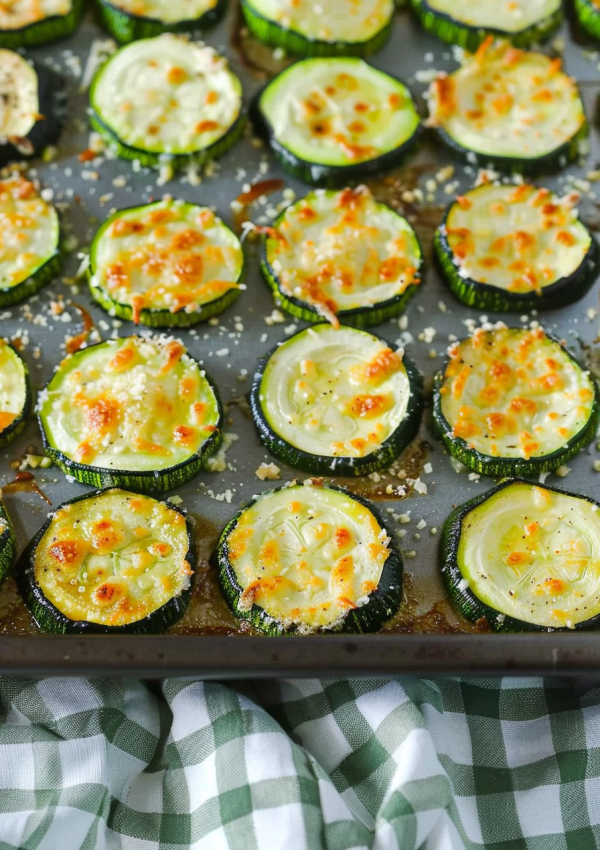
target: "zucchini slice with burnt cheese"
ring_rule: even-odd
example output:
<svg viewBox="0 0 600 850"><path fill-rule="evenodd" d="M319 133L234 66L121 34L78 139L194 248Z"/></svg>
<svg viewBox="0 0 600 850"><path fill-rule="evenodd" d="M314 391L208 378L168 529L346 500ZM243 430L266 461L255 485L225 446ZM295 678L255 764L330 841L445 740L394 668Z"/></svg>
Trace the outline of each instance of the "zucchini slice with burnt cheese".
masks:
<svg viewBox="0 0 600 850"><path fill-rule="evenodd" d="M401 81L369 65L359 58L303 59L283 71L266 86L254 102L252 113L257 128L267 139L273 151L290 174L308 183L335 186L396 165L414 144L420 125L420 119L410 92Z"/></svg>
<svg viewBox="0 0 600 850"><path fill-rule="evenodd" d="M168 163L175 167L184 167L192 162L202 164L223 154L239 139L243 129L241 81L230 69L226 59L210 47L172 34L165 34L158 37L136 41L117 50L96 74L90 90L91 124L114 148L123 159L136 160L147 167Z"/></svg>
<svg viewBox="0 0 600 850"><path fill-rule="evenodd" d="M89 283L92 296L113 316L154 327L188 326L207 319L223 311L238 297L244 262L243 250L237 236L208 208L168 199L159 202L116 212L101 227L94 238L90 253Z"/></svg>
<svg viewBox="0 0 600 850"><path fill-rule="evenodd" d="M235 616L251 621L256 628L271 635L294 633L307 634L321 631L374 632L398 609L402 595L403 561L397 546L382 517L371 503L344 490L309 480L262 493L257 497L230 522L222 533L216 553L222 590Z"/></svg>
<svg viewBox="0 0 600 850"><path fill-rule="evenodd" d="M387 206L376 201L366 186L339 191L316 190L283 211L266 231L262 252L262 271L279 304L292 315L306 321L318 322L325 318L336 327L341 323L363 327L380 323L400 314L419 287L422 255L417 237L408 222Z"/></svg>
<svg viewBox="0 0 600 850"><path fill-rule="evenodd" d="M17 550L14 530L9 517L1 501L0 502L0 584L4 581L15 559ZM1 377L0 375L0 393L1 391Z"/></svg>
<svg viewBox="0 0 600 850"><path fill-rule="evenodd" d="M343 326L337 329L324 322L301 331L277 346L258 364L251 393L251 410L260 439L270 452L289 466L319 475L357 476L371 473L390 465L411 441L418 430L422 409L422 380L415 366L400 349L393 350L384 340L365 331Z"/></svg>
<svg viewBox="0 0 600 850"><path fill-rule="evenodd" d="M434 395L434 422L450 454L476 472L493 476L533 475L557 469L589 443L595 437L600 417L600 395L595 382L561 343L539 328L531 329L501 327L494 330L476 330L473 336L452 344L445 369L436 376Z"/></svg>
<svg viewBox="0 0 600 850"><path fill-rule="evenodd" d="M600 622L600 505L591 498L516 479L504 481L491 490L458 507L446 521L441 542L441 570L452 604L471 622L486 621L494 631L545 631L598 628Z"/></svg>
<svg viewBox="0 0 600 850"><path fill-rule="evenodd" d="M28 368L18 352L5 340L0 337L0 447L4 447L25 429L32 406L32 398Z"/></svg>
<svg viewBox="0 0 600 850"><path fill-rule="evenodd" d="M131 337L111 340L81 350L64 359L38 401L38 411L46 452L62 471L83 483L98 487L119 486L142 492L161 492L183 484L200 471L206 458L217 450L221 440L223 415L216 387L180 341L165 337L153 338Z"/></svg>
<svg viewBox="0 0 600 850"><path fill-rule="evenodd" d="M227 4L227 0L98 0L100 14L107 29L114 38L121 43L128 43L135 40L154 37L166 32L188 32L214 24L222 14Z"/></svg>
<svg viewBox="0 0 600 850"><path fill-rule="evenodd" d="M39 627L46 632L63 633L147 633L162 632L183 615L189 602L195 561L193 533L185 513L173 505L119 489L109 489L77 497L53 511L24 554L19 565L17 579L21 592Z"/></svg>
<svg viewBox="0 0 600 850"><path fill-rule="evenodd" d="M0 4L0 47L13 49L36 46L67 37L74 32L79 22L83 7L83 0L9 0Z"/></svg>
<svg viewBox="0 0 600 850"><path fill-rule="evenodd" d="M444 41L458 45L470 51L475 51L487 36L508 39L514 46L527 47L545 40L562 23L562 0L490 0L475 2L471 0L411 0L413 9L424 28Z"/></svg>
<svg viewBox="0 0 600 850"><path fill-rule="evenodd" d="M574 0L574 6L578 20L581 25L586 32L596 39L600 39L600 2L597 0Z"/></svg>
<svg viewBox="0 0 600 850"><path fill-rule="evenodd" d="M579 198L575 192L561 199L545 188L540 188L524 183L517 185L486 183L458 198L449 208L445 220L436 233L434 242L436 258L444 278L455 296L464 304L483 310L502 311L521 311L558 308L580 299L592 286L600 273L600 253L597 241L579 219L574 203Z"/></svg>
<svg viewBox="0 0 600 850"><path fill-rule="evenodd" d="M245 20L251 32L262 41L303 57L351 55L366 57L381 48L390 35L394 10L393 0L322 0L317 4L310 0L241 0Z"/></svg>
<svg viewBox="0 0 600 850"><path fill-rule="evenodd" d="M520 50L503 41L495 43L487 38L474 55L467 58L462 66L450 75L441 75L431 83L429 101L430 113L429 124L435 127L444 142L467 158L469 162L485 166L489 165L513 172L536 173L564 167L582 152L582 143L587 133L587 124L583 104L575 81L562 70L560 58L551 58L538 52Z"/></svg>

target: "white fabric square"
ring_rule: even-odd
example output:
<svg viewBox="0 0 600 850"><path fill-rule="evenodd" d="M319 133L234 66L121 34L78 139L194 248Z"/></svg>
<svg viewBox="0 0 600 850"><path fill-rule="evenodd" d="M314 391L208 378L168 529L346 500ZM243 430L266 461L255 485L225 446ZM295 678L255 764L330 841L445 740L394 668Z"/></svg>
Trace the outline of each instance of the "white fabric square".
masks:
<svg viewBox="0 0 600 850"><path fill-rule="evenodd" d="M600 825L600 777L587 778L584 783L588 809L589 813L589 819L590 825L595 826Z"/></svg>
<svg viewBox="0 0 600 850"><path fill-rule="evenodd" d="M106 768L106 742L102 734L87 738L78 738L60 741L58 745L62 771L61 786L64 788L77 786L88 783L108 785L108 778Z"/></svg>
<svg viewBox="0 0 600 850"><path fill-rule="evenodd" d="M154 813L163 811L163 785L164 771L150 773L145 773L141 772L132 778L128 786L123 792L123 798L127 806L136 811L147 813Z"/></svg>
<svg viewBox="0 0 600 850"><path fill-rule="evenodd" d="M272 850L312 850L307 842L302 806L299 802L271 809L261 809L254 811L252 815L255 828L257 845Z"/></svg>
<svg viewBox="0 0 600 850"><path fill-rule="evenodd" d="M107 765L110 765L110 789L113 796L122 799L123 790L133 778L147 767L146 762L112 744L107 741L106 746L107 753L105 757Z"/></svg>
<svg viewBox="0 0 600 850"><path fill-rule="evenodd" d="M200 839L196 842L190 845L190 850L231 850L224 828L219 828ZM130 850L124 846L123 850Z"/></svg>
<svg viewBox="0 0 600 850"><path fill-rule="evenodd" d="M296 728L295 733L301 738L303 746L315 757L326 773L331 774L352 751L351 747L337 723L332 713L321 718L317 718L301 724Z"/></svg>
<svg viewBox="0 0 600 850"><path fill-rule="evenodd" d="M439 762L436 750L433 745L431 735L427 729L416 728L412 730L393 754L394 759L398 766L395 772L393 781L390 785L390 792L409 782L446 774Z"/></svg>
<svg viewBox="0 0 600 850"><path fill-rule="evenodd" d="M213 751L201 764L189 766L184 768L184 772L188 787L188 791L190 800L190 812L197 810L204 802L219 795L219 789L217 781L216 764L216 751Z"/></svg>
<svg viewBox="0 0 600 850"><path fill-rule="evenodd" d="M456 764L473 765L472 744L467 721L465 715L452 712L439 713L434 707L428 704L422 704L421 711L424 716L436 750L439 755L445 755L452 759Z"/></svg>
<svg viewBox="0 0 600 850"><path fill-rule="evenodd" d="M249 784L272 779L295 776L297 772L293 760L291 741L279 731L271 733L257 733L246 736L244 740L246 769Z"/></svg>
<svg viewBox="0 0 600 850"><path fill-rule="evenodd" d="M0 790L17 789L34 789L35 783L34 750L32 744L28 743L21 744L3 744L0 748Z"/></svg>
<svg viewBox="0 0 600 850"><path fill-rule="evenodd" d="M387 822L379 823L374 841L372 845L372 850L400 850L393 826Z"/></svg>
<svg viewBox="0 0 600 850"><path fill-rule="evenodd" d="M552 739L550 719L547 715L532 720L520 721L500 721L505 744L507 763L508 768L514 768L537 762L554 754L555 750Z"/></svg>
<svg viewBox="0 0 600 850"><path fill-rule="evenodd" d="M380 688L359 696L356 700L357 706L372 728L376 731L383 721L384 722L393 710L408 700L405 693L398 683L392 681L387 683Z"/></svg>
<svg viewBox="0 0 600 850"><path fill-rule="evenodd" d="M319 792L322 816L325 824L329 825L341 821L352 821L354 818L344 800L332 783L328 780L320 779L318 783Z"/></svg>
<svg viewBox="0 0 600 850"><path fill-rule="evenodd" d="M475 843L480 844L484 844L477 806L477 797L464 797L456 796L455 801L465 833L470 840Z"/></svg>
<svg viewBox="0 0 600 850"><path fill-rule="evenodd" d="M426 842L420 850L466 850L465 845L462 839L446 811L443 813L435 827L428 836Z"/></svg>
<svg viewBox="0 0 600 850"><path fill-rule="evenodd" d="M28 819L32 813L29 811L21 811L23 812L5 813L0 813L0 835L3 841L16 847L21 847L24 839L24 831L26 827Z"/></svg>
<svg viewBox="0 0 600 850"><path fill-rule="evenodd" d="M560 797L560 785L547 785L527 790L515 792L515 799L523 836L527 838L552 833L563 834L564 830L562 819Z"/></svg>
<svg viewBox="0 0 600 850"><path fill-rule="evenodd" d="M211 724L211 720L207 710L204 694L204 686L202 682L196 682L177 694L171 703L171 709L173 713L173 719L171 733L174 741L178 741L199 730Z"/></svg>
<svg viewBox="0 0 600 850"><path fill-rule="evenodd" d="M104 704L90 683L83 679L48 678L37 682L37 689L47 707L56 720L89 710L96 710Z"/></svg>
<svg viewBox="0 0 600 850"><path fill-rule="evenodd" d="M81 847L95 819L95 815L75 808L59 806L55 809L52 823L40 843L36 845L36 850L55 850L62 847L74 848Z"/></svg>
<svg viewBox="0 0 600 850"><path fill-rule="evenodd" d="M159 850L160 845L158 841L140 839L130 836L122 836L120 845L118 845L120 850L146 850ZM97 850L104 850L100 846Z"/></svg>

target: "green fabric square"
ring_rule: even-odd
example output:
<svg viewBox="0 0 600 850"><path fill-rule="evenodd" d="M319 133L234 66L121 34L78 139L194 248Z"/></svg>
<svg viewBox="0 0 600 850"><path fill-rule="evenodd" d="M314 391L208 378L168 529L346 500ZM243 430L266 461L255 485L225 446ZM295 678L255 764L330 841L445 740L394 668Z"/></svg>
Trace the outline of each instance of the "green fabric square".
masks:
<svg viewBox="0 0 600 850"><path fill-rule="evenodd" d="M567 831L565 837L567 850L597 850L598 846L597 837L591 827L587 827L569 831Z"/></svg>
<svg viewBox="0 0 600 850"><path fill-rule="evenodd" d="M221 816L223 824L226 824L250 814L252 810L252 800L250 787L247 785L243 785L238 788L224 792L219 795L219 804Z"/></svg>
<svg viewBox="0 0 600 850"><path fill-rule="evenodd" d="M464 710L471 719L481 717L499 720L501 718L500 703L500 691L482 687L472 682L463 681L461 684L462 698Z"/></svg>
<svg viewBox="0 0 600 850"><path fill-rule="evenodd" d="M569 783L583 780L586 778L587 762L587 753L583 750L562 751L556 754L556 759L558 763L560 774L560 782L565 783Z"/></svg>
<svg viewBox="0 0 600 850"><path fill-rule="evenodd" d="M335 773L340 772L350 786L357 786L365 779L373 774L381 765L385 763L388 757L387 751L383 748L374 736L368 742L364 744L346 758Z"/></svg>
<svg viewBox="0 0 600 850"><path fill-rule="evenodd" d="M325 687L325 692L331 712L334 712L341 707L346 705L354 701L354 695L351 687L349 681L338 681Z"/></svg>

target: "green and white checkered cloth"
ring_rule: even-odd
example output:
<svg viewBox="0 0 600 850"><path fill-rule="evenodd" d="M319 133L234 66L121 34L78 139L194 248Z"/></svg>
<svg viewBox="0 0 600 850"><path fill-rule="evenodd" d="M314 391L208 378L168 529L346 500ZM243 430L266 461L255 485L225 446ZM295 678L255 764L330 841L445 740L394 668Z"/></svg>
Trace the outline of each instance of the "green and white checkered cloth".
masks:
<svg viewBox="0 0 600 850"><path fill-rule="evenodd" d="M600 689L579 696L564 683L521 679L414 681L287 681L235 686L186 680L149 684L130 681L63 679L4 679L0 681L0 850L159 850L438 850L596 850L600 845Z"/></svg>

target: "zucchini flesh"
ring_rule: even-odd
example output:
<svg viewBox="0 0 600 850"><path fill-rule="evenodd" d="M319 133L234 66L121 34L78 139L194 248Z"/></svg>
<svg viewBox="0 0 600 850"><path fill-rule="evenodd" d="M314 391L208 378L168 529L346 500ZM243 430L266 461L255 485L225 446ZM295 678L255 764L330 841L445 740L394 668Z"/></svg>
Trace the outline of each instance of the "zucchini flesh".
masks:
<svg viewBox="0 0 600 850"><path fill-rule="evenodd" d="M168 33L154 38L140 40L121 48L111 56L95 77L90 92L93 124L107 139L115 144L119 155L125 158L138 159L144 165L157 165L164 161L179 166L195 161L202 163L223 153L236 141L241 132L242 89L240 81L230 70L226 60L211 48Z"/></svg>
<svg viewBox="0 0 600 850"><path fill-rule="evenodd" d="M467 157L470 162L493 165L507 170L530 173L562 167L579 155L581 139L588 133L584 109L576 83L561 70L561 61L537 52L520 50L505 42L492 43L488 38L474 56L467 58L462 67L448 76L441 75L430 86L430 125L436 127L444 141Z"/></svg>
<svg viewBox="0 0 600 850"><path fill-rule="evenodd" d="M183 614L190 598L192 574L195 564L192 535L184 514L171 505L118 489L110 489L82 496L61 506L53 512L26 552L18 579L24 598L39 626L47 632L125 632L147 633L163 631Z"/></svg>
<svg viewBox="0 0 600 850"><path fill-rule="evenodd" d="M274 455L289 465L316 474L363 475L388 466L414 437L419 425L421 410L421 387L418 372L402 351L392 350L385 341L364 331L344 326L336 329L327 324L320 324L299 332L278 346L260 364L254 380L251 397L252 414L261 440Z"/></svg>
<svg viewBox="0 0 600 850"><path fill-rule="evenodd" d="M0 10L0 47L15 49L15 48L30 47L46 43L69 36L77 28L83 7L83 0L44 0L40 3L35 0L21 0L15 3L5 3Z"/></svg>
<svg viewBox="0 0 600 850"><path fill-rule="evenodd" d="M1 501L0 503L0 584L4 581L14 561L17 551L15 533L11 521Z"/></svg>
<svg viewBox="0 0 600 850"><path fill-rule="evenodd" d="M445 371L437 376L434 399L434 420L450 453L464 464L480 473L491 475L530 475L556 469L581 450L595 436L600 414L599 393L594 381L562 345L539 328L533 330L503 327L493 331L476 331L472 337L453 344Z"/></svg>
<svg viewBox="0 0 600 850"><path fill-rule="evenodd" d="M104 223L93 240L90 255L90 290L95 299L112 314L124 319L154 327L185 326L197 323L219 313L232 303L239 294L239 283L243 269L243 252L239 240L210 209L179 201L165 200L156 203L117 212Z"/></svg>
<svg viewBox="0 0 600 850"><path fill-rule="evenodd" d="M289 173L309 183L333 185L395 165L415 140L420 122L411 93L402 82L372 67L358 58L308 59L298 62L282 72L265 87L255 103L255 121L267 136L273 150Z"/></svg>
<svg viewBox="0 0 600 850"><path fill-rule="evenodd" d="M99 486L122 486L146 492L159 492L179 485L193 477L202 467L204 459L216 450L221 440L222 412L216 388L177 339L132 337L105 342L83 349L62 362L37 403L47 453L61 469L83 483Z"/></svg>
<svg viewBox="0 0 600 850"><path fill-rule="evenodd" d="M435 239L436 256L444 277L452 291L461 302L484 310L507 311L521 311L534 308L548 309L563 306L581 298L595 282L599 271L598 244L578 218L572 195L561 199L546 189L526 184L512 185L487 183L458 198L450 207Z"/></svg>
<svg viewBox="0 0 600 850"><path fill-rule="evenodd" d="M333 56L344 55L367 56L379 49L389 36L394 8L393 0L323 0L318 5L309 0L242 0L242 8L248 28L261 40L301 56Z"/></svg>
<svg viewBox="0 0 600 850"><path fill-rule="evenodd" d="M453 604L472 622L484 618L495 631L582 629L596 628L600 623L600 522L599 505L591 499L519 480L505 481L497 487L457 508L446 522L442 542L442 573Z"/></svg>
<svg viewBox="0 0 600 850"><path fill-rule="evenodd" d="M28 369L21 357L6 340L0 338L0 447L3 447L24 430L31 407L31 393Z"/></svg>
<svg viewBox="0 0 600 850"><path fill-rule="evenodd" d="M222 591L236 616L250 620L258 629L274 635L292 632L307 633L327 630L361 632L377 630L397 609L401 601L403 568L402 558L381 517L369 502L339 489L309 482L294 484L264 493L254 500L231 521L222 534L217 551Z"/></svg>
<svg viewBox="0 0 600 850"><path fill-rule="evenodd" d="M586 32L596 39L600 39L600 5L594 0L574 0L574 7L579 21L581 25Z"/></svg>
<svg viewBox="0 0 600 850"><path fill-rule="evenodd" d="M135 40L154 37L166 32L184 32L215 23L224 11L227 0L141 0L99 0L99 10L105 26L114 38L122 43L128 43Z"/></svg>
<svg viewBox="0 0 600 850"><path fill-rule="evenodd" d="M368 188L363 186L354 189L345 189L339 192L317 190L286 209L268 230L263 243L262 270L278 301L290 314L307 321L320 321L324 318L337 327L340 322L362 327L382 322L400 314L419 286L422 261L421 249L413 230L407 221L384 204L376 202Z"/></svg>

